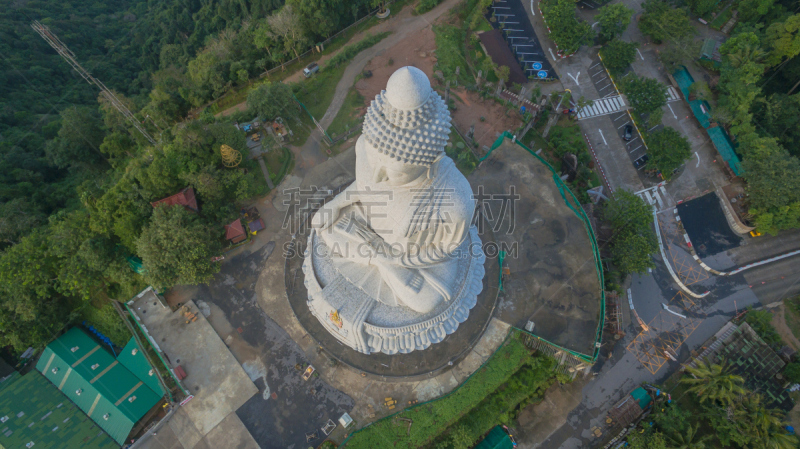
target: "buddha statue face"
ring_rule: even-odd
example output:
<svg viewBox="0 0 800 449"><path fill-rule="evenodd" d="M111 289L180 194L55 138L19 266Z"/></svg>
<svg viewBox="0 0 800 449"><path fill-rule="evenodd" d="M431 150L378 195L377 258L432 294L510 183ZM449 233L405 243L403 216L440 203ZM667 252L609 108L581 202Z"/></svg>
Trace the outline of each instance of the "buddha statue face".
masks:
<svg viewBox="0 0 800 449"><path fill-rule="evenodd" d="M359 139L357 144L366 146L365 150L362 154L366 154L369 165L372 171L371 175L371 181L376 184L384 184L388 186L400 186L409 184L422 177L427 175L428 165L410 164L398 160L386 154L377 151L364 139Z"/></svg>

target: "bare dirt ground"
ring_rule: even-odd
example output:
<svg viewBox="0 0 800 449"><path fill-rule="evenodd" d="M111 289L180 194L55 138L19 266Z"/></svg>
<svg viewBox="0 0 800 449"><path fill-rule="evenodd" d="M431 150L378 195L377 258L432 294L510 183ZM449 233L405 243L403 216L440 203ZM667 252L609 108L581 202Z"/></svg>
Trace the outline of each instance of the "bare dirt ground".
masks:
<svg viewBox="0 0 800 449"><path fill-rule="evenodd" d="M387 51L373 58L365 67L365 71L369 70L373 75L369 78L363 78L356 83L356 90L370 102L380 91L384 89L391 74L398 69L405 66L414 66L426 73L430 79L433 79L434 65L436 61L434 53L435 47L435 36L430 26L405 39Z"/></svg>
<svg viewBox="0 0 800 449"><path fill-rule="evenodd" d="M456 109L451 111L453 122L463 134L467 133L471 126L474 126L474 138L479 144L478 148L485 146L490 147L503 131L517 129L522 123L520 116L491 99L482 99L477 93L460 89L450 90L455 100Z"/></svg>
<svg viewBox="0 0 800 449"><path fill-rule="evenodd" d="M433 30L429 27L402 41L387 51L371 60L364 69L372 72L371 78L363 78L356 82L355 87L368 104L383 89L392 73L402 66L414 66L425 72L431 80L435 88L442 91L444 86L434 77L434 66L436 62L435 49L436 49ZM456 108L452 113L453 123L465 135L471 126L475 125L474 136L481 148L483 145L490 146L503 131L517 128L521 123L520 117L492 100L482 100L478 94L460 88L452 88L451 93Z"/></svg>
<svg viewBox="0 0 800 449"><path fill-rule="evenodd" d="M769 309L773 314L772 325L774 326L784 342L788 343L795 351L800 351L800 341L791 331L786 322L786 314L785 305L781 304L782 305Z"/></svg>

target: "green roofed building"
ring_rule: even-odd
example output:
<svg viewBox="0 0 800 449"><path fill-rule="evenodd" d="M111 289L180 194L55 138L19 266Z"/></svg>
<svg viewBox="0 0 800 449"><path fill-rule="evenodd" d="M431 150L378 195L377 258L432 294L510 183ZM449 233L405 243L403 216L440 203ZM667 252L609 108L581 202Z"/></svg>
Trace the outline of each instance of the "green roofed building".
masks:
<svg viewBox="0 0 800 449"><path fill-rule="evenodd" d="M130 341L116 359L103 344L97 342L79 328L74 327L46 347L36 366L42 374L84 412L93 421L117 442L122 445L136 423L161 400L163 393L153 371L134 341Z"/></svg>
<svg viewBox="0 0 800 449"><path fill-rule="evenodd" d="M9 449L14 448L72 448L91 449L120 448L118 444L93 422L73 403L37 371L22 375L15 372L0 382L0 447Z"/></svg>

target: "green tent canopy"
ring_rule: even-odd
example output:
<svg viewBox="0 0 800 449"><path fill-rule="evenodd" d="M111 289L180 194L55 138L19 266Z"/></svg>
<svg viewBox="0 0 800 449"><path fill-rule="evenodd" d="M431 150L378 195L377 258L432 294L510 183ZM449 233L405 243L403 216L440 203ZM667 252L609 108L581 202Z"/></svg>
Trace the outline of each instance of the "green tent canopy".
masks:
<svg viewBox="0 0 800 449"><path fill-rule="evenodd" d="M514 446L511 439L502 426L496 425L481 442L476 445L474 449L512 449Z"/></svg>

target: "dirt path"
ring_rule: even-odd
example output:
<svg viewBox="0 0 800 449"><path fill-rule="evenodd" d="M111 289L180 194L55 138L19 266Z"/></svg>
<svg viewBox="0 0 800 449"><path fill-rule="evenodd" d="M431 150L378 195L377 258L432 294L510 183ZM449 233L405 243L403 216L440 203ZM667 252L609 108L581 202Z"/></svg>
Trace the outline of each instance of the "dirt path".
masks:
<svg viewBox="0 0 800 449"><path fill-rule="evenodd" d="M784 342L788 344L796 351L800 351L800 340L795 336L785 322L786 316L785 306L783 304L770 310L773 314L772 325L774 326Z"/></svg>

